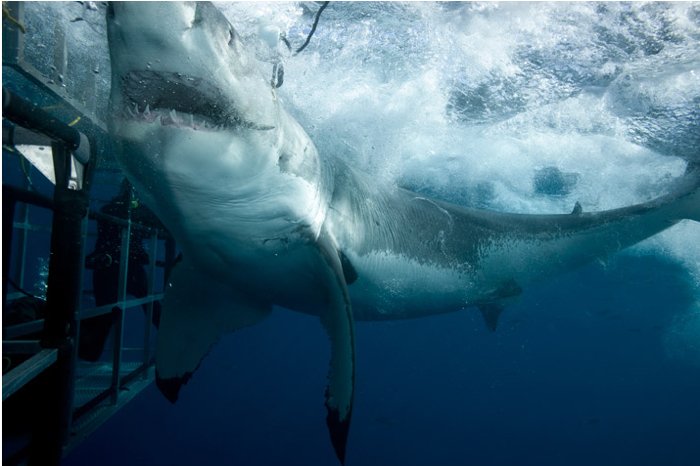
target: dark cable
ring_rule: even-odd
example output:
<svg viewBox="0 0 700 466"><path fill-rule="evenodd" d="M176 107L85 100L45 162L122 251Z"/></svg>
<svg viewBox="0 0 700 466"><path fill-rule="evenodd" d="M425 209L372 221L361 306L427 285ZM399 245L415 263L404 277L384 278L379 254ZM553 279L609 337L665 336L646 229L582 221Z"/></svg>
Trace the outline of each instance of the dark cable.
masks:
<svg viewBox="0 0 700 466"><path fill-rule="evenodd" d="M310 32L306 40L303 45L296 50L295 55L301 52L309 43L315 31L322 12L327 7L330 2L329 1L325 1L316 14L314 22Z"/></svg>
<svg viewBox="0 0 700 466"><path fill-rule="evenodd" d="M280 37L280 39L286 46L289 52L290 50L291 52L291 45L289 41L284 34L283 32Z"/></svg>

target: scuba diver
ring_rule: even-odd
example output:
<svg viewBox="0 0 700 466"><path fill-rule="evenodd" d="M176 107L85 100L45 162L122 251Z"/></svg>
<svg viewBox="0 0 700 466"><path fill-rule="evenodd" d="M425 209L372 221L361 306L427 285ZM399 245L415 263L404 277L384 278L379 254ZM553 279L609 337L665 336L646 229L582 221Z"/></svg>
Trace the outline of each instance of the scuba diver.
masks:
<svg viewBox="0 0 700 466"><path fill-rule="evenodd" d="M94 251L86 259L86 267L93 270L93 286L96 305L100 306L118 302L118 293L122 236L123 226L102 217L97 220L98 233ZM143 243L151 234L148 230L140 228L132 228L129 240L129 251L126 292L137 298L145 297L148 293L148 276L145 266L151 261ZM100 213L121 219L128 219L130 215L133 222L149 227L164 229L157 217L133 195L131 184L126 179L122 182L119 194L100 209ZM80 324L80 337L78 354L81 359L94 362L100 358L114 320L110 313L82 320ZM153 301L152 323L158 328L160 318L160 302ZM143 304L143 308L146 312L148 304Z"/></svg>

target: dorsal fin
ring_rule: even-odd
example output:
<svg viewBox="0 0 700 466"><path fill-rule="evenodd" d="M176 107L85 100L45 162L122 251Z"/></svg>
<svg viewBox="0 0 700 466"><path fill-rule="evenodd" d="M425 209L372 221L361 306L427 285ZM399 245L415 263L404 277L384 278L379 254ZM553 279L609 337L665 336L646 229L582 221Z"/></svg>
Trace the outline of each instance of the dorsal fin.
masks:
<svg viewBox="0 0 700 466"><path fill-rule="evenodd" d="M571 213L571 215L575 215L577 216L582 214L583 212L581 204L578 202L576 202L574 207Z"/></svg>

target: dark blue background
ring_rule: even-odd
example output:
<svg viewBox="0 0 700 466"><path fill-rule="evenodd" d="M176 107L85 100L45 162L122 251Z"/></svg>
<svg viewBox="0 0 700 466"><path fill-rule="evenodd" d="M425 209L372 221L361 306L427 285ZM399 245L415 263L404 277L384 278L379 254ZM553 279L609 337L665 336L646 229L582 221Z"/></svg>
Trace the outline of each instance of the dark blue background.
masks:
<svg viewBox="0 0 700 466"><path fill-rule="evenodd" d="M675 316L688 312L696 294L683 268L657 257L621 255L604 265L592 265L530 290L506 310L497 333L488 333L475 310L410 321L357 324L357 393L346 464L379 465L397 464L408 465L694 465L700 463L700 368L697 361L668 358L664 342L665 331ZM193 464L284 465L336 464L325 427L323 397L328 355L328 343L317 319L280 310L264 323L224 338L184 389L177 404L172 406L151 385L67 458L65 465L189 465Z"/></svg>

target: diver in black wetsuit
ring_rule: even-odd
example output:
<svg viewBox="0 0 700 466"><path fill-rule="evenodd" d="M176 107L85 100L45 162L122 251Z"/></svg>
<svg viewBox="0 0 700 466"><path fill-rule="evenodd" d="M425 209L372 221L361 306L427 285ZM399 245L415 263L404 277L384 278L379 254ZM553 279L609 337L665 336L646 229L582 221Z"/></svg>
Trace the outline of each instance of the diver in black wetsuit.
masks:
<svg viewBox="0 0 700 466"><path fill-rule="evenodd" d="M105 219L98 219L98 234L94 251L86 258L86 266L93 270L93 285L96 304L98 306L114 303L118 300L118 291L121 250L121 234L123 226ZM145 267L149 262L149 256L142 242L151 235L148 231L138 228L132 228L129 243L129 254L127 278L127 293L138 298L146 296L148 292L148 277ZM122 219L128 219L130 209L132 222L148 226L164 228L156 217L146 206L140 204L133 195L130 183L125 179L121 186L120 193L101 209L101 213ZM82 320L80 328L79 357L90 362L98 360L103 350L113 322L113 317L110 313ZM152 322L157 328L160 320L160 302L154 301L153 306ZM147 310L147 303L142 307Z"/></svg>

